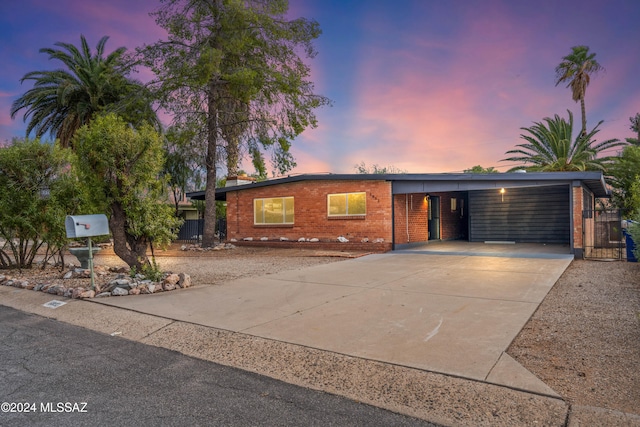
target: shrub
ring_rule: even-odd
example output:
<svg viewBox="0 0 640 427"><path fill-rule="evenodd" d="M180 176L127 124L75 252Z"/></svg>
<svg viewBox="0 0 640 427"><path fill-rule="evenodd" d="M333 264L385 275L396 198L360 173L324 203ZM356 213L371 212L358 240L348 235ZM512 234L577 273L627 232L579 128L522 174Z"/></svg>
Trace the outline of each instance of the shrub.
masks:
<svg viewBox="0 0 640 427"><path fill-rule="evenodd" d="M3 241L0 245L0 268L30 268L38 251L46 248L45 259L61 253L67 242L64 222L67 214L74 214L81 201L81 195L78 190L70 166L71 152L51 143L43 143L38 140L24 140L14 139L11 146L0 148L0 237Z"/></svg>

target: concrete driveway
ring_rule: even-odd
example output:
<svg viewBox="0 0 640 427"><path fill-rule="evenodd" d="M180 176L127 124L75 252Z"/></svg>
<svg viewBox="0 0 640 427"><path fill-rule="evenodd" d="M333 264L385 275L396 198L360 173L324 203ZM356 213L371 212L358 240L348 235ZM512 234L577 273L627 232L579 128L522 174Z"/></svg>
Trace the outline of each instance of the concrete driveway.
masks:
<svg viewBox="0 0 640 427"><path fill-rule="evenodd" d="M549 395L556 394L504 352L534 312L547 293L571 262L572 257L563 248L526 245L485 245L476 250L460 250L469 246L444 245L405 251L371 255L355 259L271 275L236 280L221 286L204 286L182 291L141 296L104 298L92 301L155 315L375 360L488 382Z"/></svg>

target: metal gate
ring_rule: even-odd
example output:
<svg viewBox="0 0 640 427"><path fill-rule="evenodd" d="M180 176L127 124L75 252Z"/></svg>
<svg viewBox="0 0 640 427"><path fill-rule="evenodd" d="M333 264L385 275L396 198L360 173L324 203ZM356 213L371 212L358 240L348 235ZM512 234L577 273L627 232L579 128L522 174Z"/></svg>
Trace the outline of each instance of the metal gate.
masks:
<svg viewBox="0 0 640 427"><path fill-rule="evenodd" d="M202 237L204 225L204 219L200 219L196 220L185 220L180 229L178 235L177 241L188 243L199 243Z"/></svg>
<svg viewBox="0 0 640 427"><path fill-rule="evenodd" d="M204 228L204 219L199 219L197 220L185 220L182 225L178 233L177 241L187 243L192 243L196 244L201 242ZM217 220L216 232L216 236L220 242L226 241L227 229L226 218L221 218Z"/></svg>
<svg viewBox="0 0 640 427"><path fill-rule="evenodd" d="M625 238L622 231L622 218L620 209L596 209L596 210L583 210L583 237L584 259L609 259L622 260L626 259Z"/></svg>

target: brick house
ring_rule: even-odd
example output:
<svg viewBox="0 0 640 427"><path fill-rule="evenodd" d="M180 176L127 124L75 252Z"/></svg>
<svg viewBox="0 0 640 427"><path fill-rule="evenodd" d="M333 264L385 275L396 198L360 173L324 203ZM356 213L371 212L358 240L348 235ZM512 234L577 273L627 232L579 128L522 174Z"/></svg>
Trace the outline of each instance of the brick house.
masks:
<svg viewBox="0 0 640 427"><path fill-rule="evenodd" d="M596 198L609 197L603 176L600 172L549 172L543 173L456 174L337 174L292 176L260 182L229 180L231 185L216 190L216 199L227 201L227 239L245 243L271 245L300 245L299 240L325 248L360 249L382 252L425 244L435 240L496 241L550 243L567 244L575 257L583 257L583 210L593 209ZM192 199L204 199L204 191L188 194Z"/></svg>

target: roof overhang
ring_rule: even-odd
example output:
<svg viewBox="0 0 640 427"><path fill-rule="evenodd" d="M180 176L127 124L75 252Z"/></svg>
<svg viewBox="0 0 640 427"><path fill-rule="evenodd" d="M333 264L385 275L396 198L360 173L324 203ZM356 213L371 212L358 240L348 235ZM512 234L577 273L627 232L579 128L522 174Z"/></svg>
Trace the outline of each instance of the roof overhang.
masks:
<svg viewBox="0 0 640 427"><path fill-rule="evenodd" d="M533 187L559 185L585 185L596 197L605 198L610 196L602 172L588 172L551 172L517 173L473 174L468 173L454 174L311 174L296 175L247 184L216 189L216 200L226 201L226 193L230 192L294 182L309 181L354 180L391 181L393 194L484 190L498 188ZM187 197L196 200L205 200L205 191L187 193Z"/></svg>

